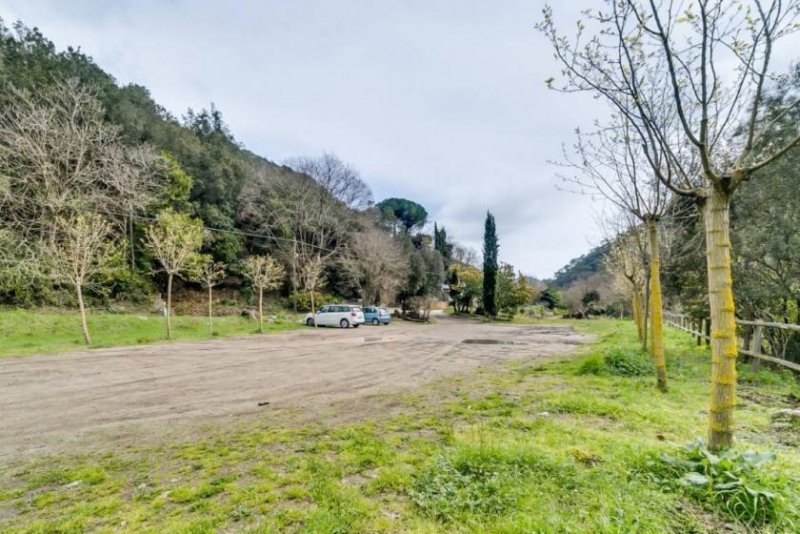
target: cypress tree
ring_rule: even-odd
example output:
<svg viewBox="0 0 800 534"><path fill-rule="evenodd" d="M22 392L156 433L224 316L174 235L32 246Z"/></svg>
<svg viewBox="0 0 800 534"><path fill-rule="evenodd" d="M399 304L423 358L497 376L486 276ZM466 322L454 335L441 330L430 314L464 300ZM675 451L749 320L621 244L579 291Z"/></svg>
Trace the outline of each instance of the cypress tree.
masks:
<svg viewBox="0 0 800 534"><path fill-rule="evenodd" d="M483 251L484 264L483 267L483 300L484 314L491 317L496 316L496 292L498 269L498 251L499 247L494 217L489 211L487 214L485 225Z"/></svg>

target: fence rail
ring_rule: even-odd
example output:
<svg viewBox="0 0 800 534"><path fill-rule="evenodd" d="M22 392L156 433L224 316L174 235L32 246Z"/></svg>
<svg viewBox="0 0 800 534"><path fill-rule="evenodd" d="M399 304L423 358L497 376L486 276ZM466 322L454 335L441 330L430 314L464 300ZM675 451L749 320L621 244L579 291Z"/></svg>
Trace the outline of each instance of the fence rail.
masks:
<svg viewBox="0 0 800 534"><path fill-rule="evenodd" d="M775 328L795 332L800 332L800 325L759 321L736 320L737 325L752 327L752 334L743 338L737 337L738 353L752 357L753 366L756 367L759 360L767 361L800 372L800 364L770 355L763 352L764 332L766 328ZM705 342L708 346L710 343L710 320L706 319L698 321L682 314L664 311L664 324L684 331L696 338L698 346Z"/></svg>

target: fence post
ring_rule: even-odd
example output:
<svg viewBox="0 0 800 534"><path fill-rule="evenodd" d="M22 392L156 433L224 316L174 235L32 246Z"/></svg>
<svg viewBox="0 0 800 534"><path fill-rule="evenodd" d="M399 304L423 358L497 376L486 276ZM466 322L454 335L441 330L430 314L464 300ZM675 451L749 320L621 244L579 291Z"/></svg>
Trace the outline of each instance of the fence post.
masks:
<svg viewBox="0 0 800 534"><path fill-rule="evenodd" d="M752 351L756 354L761 354L762 341L763 331L763 327L760 325L756 325L754 328L752 343ZM761 360L757 357L751 357L751 370L756 371L759 369Z"/></svg>
<svg viewBox="0 0 800 534"><path fill-rule="evenodd" d="M694 322L693 331L696 327L696 331L693 332L696 334L696 343L698 347L702 345L702 328L701 323L700 321L696 321Z"/></svg>
<svg viewBox="0 0 800 534"><path fill-rule="evenodd" d="M706 347L710 347L711 341L710 334L711 336L711 322L710 317L709 319L705 319L705 327L706 343Z"/></svg>

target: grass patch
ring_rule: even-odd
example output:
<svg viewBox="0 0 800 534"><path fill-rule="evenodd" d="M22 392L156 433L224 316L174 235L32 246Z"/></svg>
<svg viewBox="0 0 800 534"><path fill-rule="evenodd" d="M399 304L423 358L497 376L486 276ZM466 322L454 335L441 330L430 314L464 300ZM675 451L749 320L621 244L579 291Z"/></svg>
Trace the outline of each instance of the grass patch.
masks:
<svg viewBox="0 0 800 534"><path fill-rule="evenodd" d="M800 451L782 441L789 429L778 428L769 416L778 409L791 406L798 389L795 377L762 369L750 376L743 368L740 390L742 403L737 409L737 446L728 459L712 460L701 450L682 449L682 445L706 434L710 354L681 332L668 330L665 339L670 392L656 392L654 371L644 372L633 325L618 320L557 321L596 335L596 341L576 356L545 360L513 360L394 395L402 410L394 415L377 414L357 423L329 425L327 416L347 409L346 403L320 415L319 422L296 422L290 413L269 412L235 424L219 420L180 440L86 455L62 455L24 460L0 467L0 531L20 533L54 531L217 532L476 532L499 533L621 532L664 533L737 531L792 532L799 523L794 504L800 494ZM588 362L601 362L600 372L587 372ZM751 465L744 458L770 459Z"/></svg>
<svg viewBox="0 0 800 534"><path fill-rule="evenodd" d="M0 346L0 357L39 354L49 354L84 349L78 313L13 309L0 309L0 338L3 342ZM87 318L94 348L143 344L166 341L165 318L150 314L117 314L99 312L89 314ZM177 341L206 339L256 333L259 327L250 319L237 316L214 317L214 332L209 332L207 318L198 316L176 316L172 318L173 324L173 340ZM301 326L294 316L288 316L283 320L265 325L265 332L274 332L297 328Z"/></svg>

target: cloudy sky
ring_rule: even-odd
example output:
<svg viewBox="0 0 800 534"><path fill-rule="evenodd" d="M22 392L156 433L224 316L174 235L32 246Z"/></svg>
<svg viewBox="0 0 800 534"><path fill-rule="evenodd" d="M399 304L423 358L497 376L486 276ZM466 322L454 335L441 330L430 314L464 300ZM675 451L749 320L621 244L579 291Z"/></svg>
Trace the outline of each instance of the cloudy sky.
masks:
<svg viewBox="0 0 800 534"><path fill-rule="evenodd" d="M495 213L501 242L500 258L535 276L546 277L600 240L595 221L597 208L590 199L557 190L553 167L546 162L560 158L562 143L571 141L575 127L589 123L604 111L592 98L548 92L543 81L559 71L545 39L535 30L544 2L539 0L384 0L258 0L225 2L177 0L95 1L0 0L0 15L8 25L16 19L38 28L60 48L77 45L120 82L147 86L156 100L178 117L189 107L199 108L215 102L238 140L255 152L279 163L292 156L333 152L359 169L379 200L393 195L409 198L423 204L454 239L479 250L486 209ZM555 9L564 24L576 20L581 2Z"/></svg>

